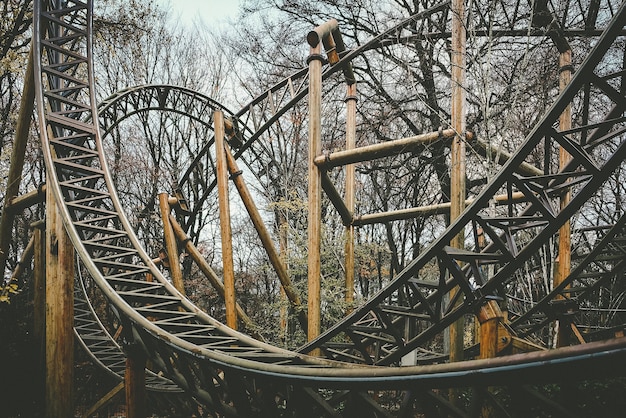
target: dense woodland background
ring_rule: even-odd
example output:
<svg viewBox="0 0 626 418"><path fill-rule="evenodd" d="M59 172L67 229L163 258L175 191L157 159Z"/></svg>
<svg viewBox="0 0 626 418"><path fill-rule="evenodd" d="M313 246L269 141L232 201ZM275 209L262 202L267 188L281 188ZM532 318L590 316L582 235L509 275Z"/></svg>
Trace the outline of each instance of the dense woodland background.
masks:
<svg viewBox="0 0 626 418"><path fill-rule="evenodd" d="M431 3L426 0L291 1L269 0L242 0L238 17L218 31L198 23L192 28L183 26L152 0L97 0L94 27L96 90L99 101L122 89L135 85L164 83L188 87L207 95L235 111L288 75L305 66L309 49L304 39L308 31L331 18L337 19L348 48L355 47ZM513 152L558 94L558 52L550 39L544 37L502 38L473 36L468 27L468 129L501 152ZM410 42L376 50L353 62L359 93L357 146L436 131L450 120L449 45L445 40L428 43ZM111 167L129 216L149 252L156 257L163 246L157 194L170 188L188 166L180 154L181 143L206 139L203 128L175 114L130 119L111 137ZM290 277L306 301L306 162L307 149L306 100L292 109L265 137L267 170L257 179L253 168L245 174L277 243L282 233ZM412 153L359 165L357 172L357 212L362 214L448 202L450 190L449 145L442 141ZM0 301L0 416L36 416L41 414L41 344L32 338L32 290L28 266L15 292L5 292L6 300ZM288 307L253 228L243 211L236 211L233 226L238 298L263 335L272 343L295 349L306 340L292 313L281 327L277 325ZM448 220L442 215L361 227L357 231L356 304L376 292L424 248L445 226ZM32 2L19 0L0 0L0 191L4 189L31 37ZM344 301L343 226L333 207L325 200L322 262L324 327L337 321L349 308ZM345 116L343 80L339 74L325 82L323 136L325 150L343 148ZM85 355L76 349L76 405L88 407L113 386L114 381L89 363ZM189 230L193 240L216 270L220 271L219 236L215 207L210 204ZM216 293L183 253L187 293L199 306L223 321L224 307ZM496 155L482 153L468 143L467 198L472 198L497 170ZM15 221L12 246L4 278L8 279L30 237L30 224L44 217L43 203L28 209ZM26 193L45 182L36 127L33 122L21 190ZM603 200L616 203L610 209L599 203L597 213L579 223L588 226L615 217L625 192L624 173L618 173ZM524 286L511 291L521 296L538 297L549 289L550 270L538 275L529 274ZM581 61L590 40L573 40L574 66ZM338 169L330 173L341 190L343 171ZM613 295L616 307L622 303L624 292L620 289ZM552 247L536 257L550 259ZM549 345L551 336L546 334L544 343ZM241 206L233 195L233 207Z"/></svg>

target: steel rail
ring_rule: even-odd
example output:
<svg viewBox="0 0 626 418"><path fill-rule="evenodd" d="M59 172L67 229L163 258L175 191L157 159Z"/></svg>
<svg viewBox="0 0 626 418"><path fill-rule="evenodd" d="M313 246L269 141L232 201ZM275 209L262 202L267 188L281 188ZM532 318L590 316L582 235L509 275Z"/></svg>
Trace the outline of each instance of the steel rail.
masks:
<svg viewBox="0 0 626 418"><path fill-rule="evenodd" d="M565 311L560 314L564 316L575 314L581 302L589 298L595 288L612 279L618 279L623 276L626 263L626 214L622 214L618 220L606 233L595 247L575 266L567 277L560 284L539 300L529 309L522 313L513 316L510 324L513 329L519 330L518 335L522 337L538 330L554 320L554 311L559 308L551 306L559 297L569 302L564 308L575 309L574 313ZM622 327L625 324L615 324Z"/></svg>
<svg viewBox="0 0 626 418"><path fill-rule="evenodd" d="M269 158L269 153L259 154L265 147L258 141L281 117L303 99L308 93L308 68L304 67L272 86L245 105L234 115L239 127L248 130L252 135L243 138L243 145L236 147L235 158L240 158L250 147L259 147L253 153ZM446 23L449 18L449 9L450 1L446 0L413 15L356 47L345 51L335 65L324 65L323 80L325 80L358 57L371 50L396 45L426 40L450 38ZM473 22L467 22L473 36L494 37L546 36L547 29L531 28L533 12L526 3L519 1L511 8L516 11L513 17L504 8L504 4L498 3L494 7L504 9L492 10L495 4L488 4L489 12L481 10L477 2L471 3L475 8L471 11L478 15L481 29ZM598 9L604 11L604 19L613 17L615 12L611 7L611 2L596 1L594 7L587 7L581 2L563 9L557 19L563 24L570 19L576 20L578 25L585 23L585 27L576 30L569 26L562 28L563 36L578 37L599 36L604 28L597 28ZM179 184L184 186L193 168L209 149L210 144L197 155L198 161L194 161L180 179ZM433 26L441 28L440 32L433 32L428 28L415 29L411 26L433 19ZM507 16L503 25L490 21L496 16ZM409 31L409 35L402 35L403 31ZM468 12L468 20L473 15Z"/></svg>
<svg viewBox="0 0 626 418"><path fill-rule="evenodd" d="M192 229L199 213L203 210L210 194L216 186L214 171L215 167L210 150L214 147L213 125L213 110L222 110L229 120L234 120L233 112L213 99L199 92L181 86L165 85L142 85L125 89L110 96L99 104L99 119L103 139L109 137L122 122L135 115L153 111L157 111L177 113L203 125L206 130L206 134L203 142L196 144L186 143L192 162L181 177L184 181L178 181L173 187L181 189L189 207L190 216L184 219L184 229L188 231ZM251 135L243 126L242 131L230 138L231 142L244 135ZM200 190L195 187L196 183L200 183ZM190 181L193 174L194 184Z"/></svg>
<svg viewBox="0 0 626 418"><path fill-rule="evenodd" d="M284 79L253 99L234 115L237 126L244 127L251 133L248 137L241 138L243 142L239 147L235 147L234 157L237 159L242 157L249 148L255 156L261 155L266 158L269 154L259 139L266 132L288 111L301 101L308 93L308 68L304 67ZM353 50L346 51L337 63L333 65L325 65L322 77L324 81L341 69L356 57L382 44L384 39L388 43L397 43L399 33L404 29L412 24L429 18L437 14L446 14L450 1L445 1L407 18L401 22ZM183 185L188 181L188 177L197 162L194 160L187 171L179 180L179 184ZM209 144L198 154L197 159L203 158L213 144ZM252 166L251 161L246 161L248 167Z"/></svg>
<svg viewBox="0 0 626 418"><path fill-rule="evenodd" d="M93 362L97 364L118 380L123 380L125 372L125 362L126 356L122 347L109 332L95 311L85 286L85 280L79 266L75 279L74 302L74 332L80 344L89 355ZM149 390L160 391L179 392L183 391L177 385L170 380L147 369L146 386Z"/></svg>
<svg viewBox="0 0 626 418"><path fill-rule="evenodd" d="M626 98L611 87L594 70L623 28L624 22L616 19L578 70L572 81L514 155L457 220L421 254L393 279L390 284L344 319L333 326L314 341L307 344L298 351L305 352L321 347L330 358L376 364L391 364L399 361L407 353L427 343L447 326L490 296L509 281L517 269L556 232L556 226L570 218L581 208L612 172L623 163L625 153L623 121L614 118L626 109ZM562 111L587 83L592 83L606 100L615 104L613 108L602 115L601 128L594 124L574 130L588 130L594 139L586 143L579 144L568 138L569 133L559 133L552 127ZM551 173L547 166L543 177L515 175L514 170L537 146L548 149L552 140L568 149L574 156L571 164L560 173ZM500 217L491 217L483 210L489 207L489 200L501 189L523 192L530 202L522 211L513 213L513 205L509 205L509 213ZM457 251L446 247L452 238L461 231L474 229L474 242L478 241L476 225L485 229L493 242L481 254L480 249ZM612 156L600 165L590 157L595 147L603 142L599 139L612 129L616 129L617 144ZM569 177L576 179L572 184L578 192L572 203L559 212L549 201L549 195L556 196ZM420 318L429 323L409 336L403 335L401 330L414 318ZM528 244L518 246L514 239L515 232L523 231L527 233L533 229L540 229ZM429 263L439 268L438 278L418 281L422 270ZM444 296L455 284L461 287L462 298L445 304ZM480 277L480 266L500 266L494 276L489 278ZM395 302L399 307L390 309L388 300L400 301L403 296L404 291L409 301ZM472 268L461 270L457 262L470 263ZM541 190L542 197L533 196L533 191ZM341 336L341 344L331 341Z"/></svg>

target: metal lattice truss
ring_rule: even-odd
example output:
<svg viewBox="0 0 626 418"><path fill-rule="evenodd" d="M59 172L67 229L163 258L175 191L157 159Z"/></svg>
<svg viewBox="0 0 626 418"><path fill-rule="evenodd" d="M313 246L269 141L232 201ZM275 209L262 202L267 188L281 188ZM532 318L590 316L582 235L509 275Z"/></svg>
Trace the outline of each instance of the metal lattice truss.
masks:
<svg viewBox="0 0 626 418"><path fill-rule="evenodd" d="M464 386L477 388L479 403L490 403L490 396L480 387L521 385L541 379L544 375L584 378L615 373L612 363L625 360L626 344L623 338L548 351L480 361L407 367L378 367L396 364L404 354L424 346L452 322L512 284L522 265L554 236L561 226L592 203L614 173L624 169L626 134L623 54L612 54L622 50L626 6L611 8L598 1L575 18L576 5L552 16L562 25L535 24L545 32L569 27L573 18L582 30L594 30L601 19L607 28L564 92L518 150L463 214L387 287L317 339L301 349L301 353L320 347L329 359L315 358L270 346L228 328L195 307L165 279L138 242L119 203L103 153L95 100L91 57L92 1L35 1L34 43L38 117L49 185L58 203L63 221L81 262L124 328L124 338L142 349L157 369L219 416L355 416L359 411L372 410L382 416L405 416L416 408L458 411L431 388ZM589 243L589 249L567 280L571 288L554 290L571 301L584 300L596 285L604 284L608 277L623 277L623 213L614 225L608 225L602 238ZM238 157L250 149L252 157L262 156L262 146L256 140L278 114L306 94L301 73L269 91L237 115L239 127L253 125L251 137L242 136ZM425 35L421 27L443 33L449 11L446 3L411 18L372 41L370 48L406 37ZM542 175L526 176L514 171L533 154L551 155L560 145L572 155L572 162L560 171L545 163ZM554 125L564 108L573 101L584 101L587 95L595 103L612 103L598 108L573 128L560 132ZM95 319L79 322L94 312L79 298L77 330L93 353L95 344L111 338L92 329ZM494 13L509 30L529 28L528 12L520 1L516 14ZM489 202L497 194L523 193L524 203L510 201L499 213L488 212ZM512 325L521 331L543 325L530 314L521 313ZM454 250L447 243L462 230L466 236L466 250ZM563 189L572 189L572 200L562 208L555 203ZM457 297L447 301L444 296L454 287L458 287ZM485 232L487 242L478 246L478 228ZM346 62L361 52L355 50L344 55ZM535 309L543 315L547 311L542 301ZM372 395L370 391L386 391L387 396ZM575 285L584 283L584 290L577 293ZM342 68L334 65L327 74Z"/></svg>

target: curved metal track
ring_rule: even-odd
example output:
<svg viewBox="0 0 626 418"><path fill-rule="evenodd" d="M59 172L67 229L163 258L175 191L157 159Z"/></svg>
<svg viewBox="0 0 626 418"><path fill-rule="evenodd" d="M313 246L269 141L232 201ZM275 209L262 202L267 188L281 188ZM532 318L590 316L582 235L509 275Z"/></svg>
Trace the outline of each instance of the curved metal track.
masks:
<svg viewBox="0 0 626 418"><path fill-rule="evenodd" d="M179 145L184 149L185 155L181 156L181 160L194 159L191 168L182 176L185 180L179 183L186 200L186 205L193 209L189 219L184 219L185 223L184 228L195 236L201 226L193 224L198 221L197 216L205 207L210 193L215 187L215 160L211 151L214 142L213 129L213 112L220 109L229 120L234 120L233 112L204 94L183 87L166 85L144 85L126 89L119 92L99 103L99 115L100 127L103 139L114 134L116 130L126 119L149 112L173 112L199 123L205 128L204 136L197 141L185 142ZM237 136L240 137L244 132L248 137L252 133L244 131ZM174 188L180 187L175 184Z"/></svg>
<svg viewBox="0 0 626 418"><path fill-rule="evenodd" d="M601 197L605 183L613 173L624 169L626 124L623 115L626 108L626 97L621 87L624 65L621 53L624 38L615 41L624 28L624 21L614 20L614 24L606 31L593 52L589 55L565 90L513 156L474 201L450 227L376 295L322 335L302 348L301 353L320 347L330 359L380 365L390 365L399 362L404 355L413 350L422 351L427 362L431 354L419 347L428 347L436 335L463 315L479 308L487 299L505 296L501 289L514 285L526 262L542 247L549 244L562 225L588 210L587 205ZM587 91L592 91L593 101L604 104L586 120L577 120L571 129L561 132L558 127L559 116L570 103L582 103ZM543 175L535 176L516 174L516 168L532 159L532 155L544 155ZM511 196L516 193L523 195L523 204L511 202L500 213L491 211L489 203L499 193ZM620 245L621 233L612 230L610 234L618 236L616 247L599 240L594 245L603 246L591 252L610 251L619 261L625 255ZM572 155L572 161L561 170L551 162L560 145ZM457 250L447 245L459 233L465 233L466 250ZM623 279L624 270L617 260L607 268L610 275ZM573 190L573 198L567 206L559 207L559 198L566 188ZM545 308L555 295L574 291L558 289L535 309ZM567 280L570 284L580 278L580 272L575 269ZM454 299L446 300L447 296L454 287L460 289ZM577 298L569 294L565 297L577 305ZM486 237L486 244L479 245L483 231ZM615 55L606 53L612 48ZM595 264L593 258L586 263Z"/></svg>
<svg viewBox="0 0 626 418"><path fill-rule="evenodd" d="M84 281L79 273L75 281L74 331L84 349L88 352L96 363L109 372L117 379L123 379L126 365L126 357L121 346L115 340L98 317L88 296ZM148 388L156 391L171 392L178 392L182 390L170 380L148 371L146 382Z"/></svg>
<svg viewBox="0 0 626 418"><path fill-rule="evenodd" d="M223 106L205 95L183 87L168 85L144 85L126 89L116 93L100 103L98 109L100 131L105 142L107 136L112 135L116 128L126 119L145 112L176 112L201 123L208 133L213 130L213 112L218 109L223 111L227 116L232 118L232 113ZM78 274L75 281L75 321L74 330L80 344L96 363L118 379L124 379L126 355L122 347L98 317L88 295L84 274ZM163 396L165 392L179 393L183 390L170 380L147 369L146 385L149 390L159 393ZM206 171L194 170L195 174L203 177L198 182L206 188L214 182L215 175L213 161L206 165ZM185 143L191 155L198 155L198 148L204 148L207 156L211 156L202 145ZM198 189L194 188L195 193L188 194L191 198L189 204L194 207L198 194ZM169 400L181 406L181 397L169 396Z"/></svg>
<svg viewBox="0 0 626 418"><path fill-rule="evenodd" d="M609 0L591 0L588 5L583 2L578 2L556 10L548 10L546 2L540 2L546 10L537 5L537 10L533 9L533 5L525 0L517 0L511 3L472 2L467 13L467 26L474 36L507 37L552 37L599 36L615 14L617 7ZM295 72L256 97L235 113L233 121L240 131L247 131L248 135L241 135L239 144L230 144L236 149L235 158L242 157L252 169L255 165L255 159L262 163L253 171L258 177L265 176L273 164L261 138L288 111L308 95L308 67ZM340 61L333 65L325 65L323 73L324 81L340 70L349 62L371 50L396 45L418 41L431 41L450 37L450 0L445 0L425 9L406 19L356 47L341 54ZM201 150L179 181L180 187L186 187L190 176L204 160L212 145L212 141Z"/></svg>
<svg viewBox="0 0 626 418"><path fill-rule="evenodd" d="M125 338L139 344L165 374L218 415L235 416L331 416L354 415L364 403L382 415L405 414L413 408L427 388L502 384L538 381L547 373L556 376L575 363L574 377L588 377L598 373L612 373L610 362L624 360L626 344L622 339L502 359L402 368L359 366L308 357L264 344L231 330L197 309L165 280L138 243L120 207L104 159L96 116L91 63L91 1L36 1L34 33L38 115L49 184L60 206L62 218L81 261L110 303L124 328ZM614 77L595 70L626 22L625 6L619 7L615 19L568 88L502 172L454 224L379 295L307 348L320 346L334 357L387 365L404 350L417 346L421 333L404 342L392 329L409 318L406 307L416 316L446 324L501 285L515 270L511 259L523 259L555 232L561 223L582 207L594 190L598 190L606 178L622 164L626 154L623 123L624 95L612 86ZM584 84L589 79L600 94L617 104L612 111L579 130L563 133L551 128L551 124ZM548 137L566 147L575 157L565 176L548 169L542 178L525 178L511 175L513 168ZM453 235L472 224L481 224L493 242L483 253L450 251L445 245ZM480 212L502 187L523 192L532 204L522 209L510 207L511 217L490 219ZM437 299L453 285L460 285L466 301L436 318ZM569 177L574 178L577 191L569 206L557 211L547 203ZM419 271L432 260L440 262L441 278L428 286L430 295L421 294ZM366 390L410 390L404 400L389 406L370 397ZM469 261L469 265L496 262L496 275L483 282L481 274L459 269L454 259ZM403 289L410 303L389 310L384 303ZM516 231L541 226L522 246L513 245ZM349 346L333 347L329 339L343 332ZM616 146L612 153L593 156L593 152L607 142ZM589 131L586 143L576 142L576 133ZM355 324L365 321L369 323L365 333ZM152 283L144 280L148 272L157 279ZM506 242L499 238L498 229L505 231Z"/></svg>

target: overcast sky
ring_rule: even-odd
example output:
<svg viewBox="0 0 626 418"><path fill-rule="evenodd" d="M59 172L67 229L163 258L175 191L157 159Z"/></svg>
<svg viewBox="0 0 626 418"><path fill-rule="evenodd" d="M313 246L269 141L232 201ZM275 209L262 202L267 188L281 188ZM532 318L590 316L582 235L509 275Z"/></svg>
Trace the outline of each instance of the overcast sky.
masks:
<svg viewBox="0 0 626 418"><path fill-rule="evenodd" d="M175 19L179 18L182 24L191 26L196 19L199 19L212 28L223 23L226 19L235 17L238 9L239 0L158 0L165 8L170 7L172 12L172 17Z"/></svg>

